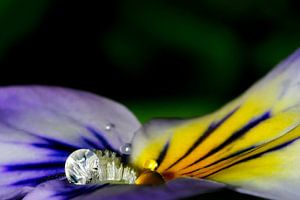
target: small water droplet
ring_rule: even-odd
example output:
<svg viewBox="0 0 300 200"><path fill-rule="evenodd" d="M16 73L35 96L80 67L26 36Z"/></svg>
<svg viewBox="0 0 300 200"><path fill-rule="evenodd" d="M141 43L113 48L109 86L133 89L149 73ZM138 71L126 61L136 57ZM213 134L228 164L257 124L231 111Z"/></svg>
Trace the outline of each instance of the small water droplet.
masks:
<svg viewBox="0 0 300 200"><path fill-rule="evenodd" d="M144 168L147 169L151 170L152 171L153 171L157 168L158 164L155 160L149 159L151 160L146 160L144 164Z"/></svg>
<svg viewBox="0 0 300 200"><path fill-rule="evenodd" d="M129 143L127 143L125 144L120 147L120 151L122 154L129 155L131 154L131 144Z"/></svg>
<svg viewBox="0 0 300 200"><path fill-rule="evenodd" d="M107 123L109 124L106 124L105 129L107 131L111 131L114 127L115 129L115 124L111 123Z"/></svg>

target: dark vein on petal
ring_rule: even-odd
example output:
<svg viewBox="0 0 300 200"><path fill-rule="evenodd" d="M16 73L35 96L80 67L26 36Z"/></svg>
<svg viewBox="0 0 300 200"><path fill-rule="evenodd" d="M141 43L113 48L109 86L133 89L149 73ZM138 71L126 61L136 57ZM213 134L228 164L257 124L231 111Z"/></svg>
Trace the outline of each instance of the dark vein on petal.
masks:
<svg viewBox="0 0 300 200"><path fill-rule="evenodd" d="M187 152L176 161L172 164L165 170L167 170L174 166L175 165L187 156L196 148L210 135L219 127L235 113L239 108L240 107L238 107L234 109L223 118L220 121L211 123L211 124L207 129L196 141L188 150Z"/></svg>
<svg viewBox="0 0 300 200"><path fill-rule="evenodd" d="M49 162L31 163L14 164L8 165L3 165L3 168L7 171L20 171L37 170L47 170L60 169L64 169L65 161L58 161L54 162Z"/></svg>
<svg viewBox="0 0 300 200"><path fill-rule="evenodd" d="M300 139L300 137L298 137L294 139L290 141L289 141L277 146L267 150L263 152L261 152L246 158L231 164L218 170L213 172L210 174L203 177L201 178L204 178L212 175L222 170L226 169L243 162L249 161L253 159L258 158L264 155L264 154L271 153L271 152L279 150L287 147L291 144Z"/></svg>
<svg viewBox="0 0 300 200"><path fill-rule="evenodd" d="M113 151L115 151L114 149L102 135L103 135L102 133L97 131L93 128L88 126L89 127L86 127L88 131L94 135L100 143L102 148Z"/></svg>
<svg viewBox="0 0 300 200"><path fill-rule="evenodd" d="M95 149L101 149L101 146L97 145L96 143L89 139L85 137L82 137L82 140L86 143L91 147Z"/></svg>
<svg viewBox="0 0 300 200"><path fill-rule="evenodd" d="M78 149L79 149L79 147L69 144L68 144L64 142L53 139L47 138L40 135L37 135L35 136L43 140L46 143L32 143L32 147L33 146L41 148L45 148L58 151L64 151L70 153Z"/></svg>
<svg viewBox="0 0 300 200"><path fill-rule="evenodd" d="M63 177L64 175L64 173L54 173L56 174L42 176L31 178L21 180L14 182L11 184L9 185L14 186L35 186L46 181L52 180Z"/></svg>
<svg viewBox="0 0 300 200"><path fill-rule="evenodd" d="M253 146L246 148L234 153L229 155L214 162L203 167L196 169L195 170L184 173L183 175L187 175L191 173L193 173L202 169L205 169L212 166L217 164L228 159L230 159L234 157L238 156L252 150L256 148L258 146Z"/></svg>
<svg viewBox="0 0 300 200"><path fill-rule="evenodd" d="M156 162L157 162L158 167L164 159L166 155L167 151L169 147L169 140L165 145L163 149L160 153Z"/></svg>
<svg viewBox="0 0 300 200"><path fill-rule="evenodd" d="M190 164L186 167L184 169L189 167L212 155L221 150L228 145L232 143L244 135L251 129L258 125L260 123L270 118L271 116L270 112L266 112L257 118L255 118L239 130L233 134L221 144L215 148L213 149L204 156L199 158L199 159L194 162Z"/></svg>
<svg viewBox="0 0 300 200"><path fill-rule="evenodd" d="M78 147L61 141L43 136L40 134L35 133L28 131L24 129L19 128L9 123L1 121L0 123L12 129L23 132L23 133L37 138L42 140L45 143L39 142L31 143L32 145L33 146L41 148L46 148L48 149L61 151L72 152L80 148Z"/></svg>

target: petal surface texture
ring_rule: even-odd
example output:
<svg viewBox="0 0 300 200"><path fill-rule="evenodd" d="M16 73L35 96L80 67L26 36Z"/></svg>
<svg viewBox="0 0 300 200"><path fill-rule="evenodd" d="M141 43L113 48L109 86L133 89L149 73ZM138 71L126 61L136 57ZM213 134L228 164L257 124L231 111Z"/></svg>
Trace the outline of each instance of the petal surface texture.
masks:
<svg viewBox="0 0 300 200"><path fill-rule="evenodd" d="M24 200L39 199L56 200L71 199L78 200L82 199L87 200L120 200L118 199L127 200L141 200L139 199L148 200L159 199L168 200L172 200L198 195L219 191L226 187L222 184L216 183L203 180L197 180L189 178L184 178L175 180L162 185L156 186L112 185L105 187L97 185L93 186L85 187L84 186L78 187L73 186L62 181L55 180L44 183L40 185L34 190L26 196Z"/></svg>
<svg viewBox="0 0 300 200"><path fill-rule="evenodd" d="M148 163L156 162L156 171L162 174L165 178L170 180L179 177L187 176L197 178L203 178L227 184L239 191L274 199L300 199L300 170L298 170L300 163L300 75L300 50L298 50L272 70L267 76L260 80L242 95L216 112L203 117L186 120L154 120L145 125L136 135L134 139L131 162L139 168L150 168Z"/></svg>
<svg viewBox="0 0 300 200"><path fill-rule="evenodd" d="M65 161L69 154L78 149L84 148L91 149L109 149L118 152L121 146L131 141L135 131L139 128L140 124L133 114L123 106L111 100L91 94L90 93L56 87L29 86L27 87L5 87L0 89L0 172L1 176L0 183L0 199L12 199L21 198L29 192L36 186L46 181L64 178L64 169Z"/></svg>

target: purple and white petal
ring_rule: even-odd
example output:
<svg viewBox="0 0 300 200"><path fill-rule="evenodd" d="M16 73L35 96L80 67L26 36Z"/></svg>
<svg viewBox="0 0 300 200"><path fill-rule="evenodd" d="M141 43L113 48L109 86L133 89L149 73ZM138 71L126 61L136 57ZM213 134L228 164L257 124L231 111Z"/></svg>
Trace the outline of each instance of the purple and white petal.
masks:
<svg viewBox="0 0 300 200"><path fill-rule="evenodd" d="M24 200L39 199L57 200L70 199L78 200L82 199L89 200L116 200L120 199L125 200L136 200L140 199L147 200L159 199L170 200L184 198L202 194L209 193L216 191L220 191L226 187L222 184L204 180L198 180L190 178L181 178L169 182L165 184L156 186L146 186L124 185L110 185L106 187L101 186L97 185L91 186L73 186L63 181L55 180L44 183L40 185L34 190L26 196Z"/></svg>
<svg viewBox="0 0 300 200"><path fill-rule="evenodd" d="M76 149L84 148L93 149L108 149L119 152L120 147L131 141L133 134L140 124L133 114L125 107L111 100L91 94L91 93L56 87L29 86L27 87L6 87L0 89L0 171L1 177L6 177L0 179L0 199L6 199L19 197L23 196L34 187L42 182L64 176L64 167L67 156Z"/></svg>

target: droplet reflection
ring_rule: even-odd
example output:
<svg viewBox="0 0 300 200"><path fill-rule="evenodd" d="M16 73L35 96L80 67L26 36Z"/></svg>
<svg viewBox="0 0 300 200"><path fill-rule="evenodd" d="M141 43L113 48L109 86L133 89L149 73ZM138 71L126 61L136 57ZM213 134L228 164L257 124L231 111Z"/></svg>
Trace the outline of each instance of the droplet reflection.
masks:
<svg viewBox="0 0 300 200"><path fill-rule="evenodd" d="M120 151L122 154L129 155L131 154L131 144L129 143L127 143L125 144L120 147Z"/></svg>
<svg viewBox="0 0 300 200"><path fill-rule="evenodd" d="M110 131L115 128L115 124L111 123L107 123L109 124L106 124L105 129L106 131Z"/></svg>

